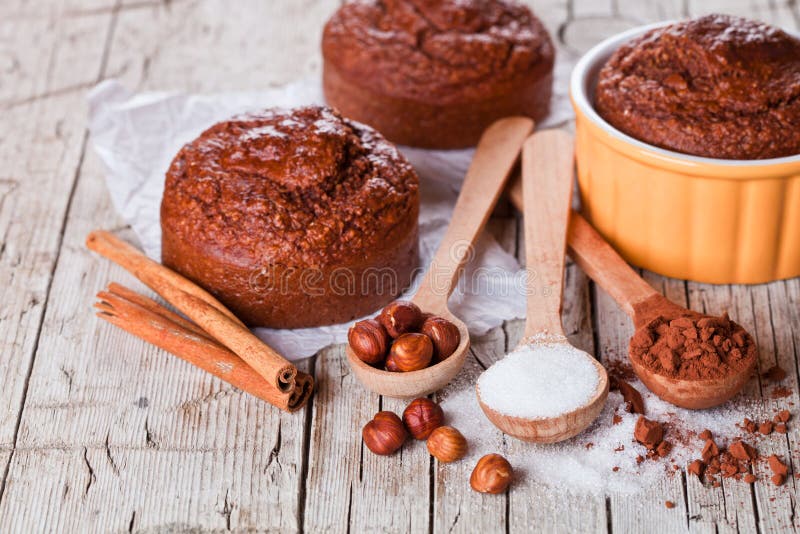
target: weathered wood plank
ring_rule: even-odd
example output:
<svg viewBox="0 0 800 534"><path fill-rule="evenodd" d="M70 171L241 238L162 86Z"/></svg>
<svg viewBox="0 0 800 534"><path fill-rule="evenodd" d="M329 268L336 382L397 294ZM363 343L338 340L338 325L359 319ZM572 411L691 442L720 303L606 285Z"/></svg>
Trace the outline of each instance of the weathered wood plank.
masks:
<svg viewBox="0 0 800 534"><path fill-rule="evenodd" d="M0 505L0 521L38 521L27 526L57 529L63 516L65 530L79 530L94 523L96 515L102 515L104 525L126 527L135 511L137 528L162 528L169 524L211 528L264 528L293 530L299 528L300 490L304 460L305 413L286 414L234 389L219 380L96 319L90 307L95 293L112 279L129 283L131 277L115 266L90 254L83 246L84 237L94 226L113 227L118 222L101 183L102 172L96 159L90 155L81 174L52 288L59 297L48 306L17 442L17 451L11 464L5 497ZM33 503L38 481L59 496L43 503L52 524L24 511ZM58 488L86 486L88 464L99 487L125 488L115 491L58 492ZM67 463L64 469L49 469L50 461Z"/></svg>
<svg viewBox="0 0 800 534"><path fill-rule="evenodd" d="M320 40L324 22L339 5L339 0L270 1L250 0L225 1L211 0L200 2L173 1L153 3L140 8L126 10L120 20L109 69L110 75L117 77L129 88L137 90L179 89L191 92L202 92L228 90L257 90L280 85L319 73L321 68Z"/></svg>
<svg viewBox="0 0 800 534"><path fill-rule="evenodd" d="M649 525L653 528L658 528L659 532L682 532L686 530L686 511L684 505L682 477L674 476L663 480L656 486L648 489L634 498L624 496L610 495L609 502L610 525L612 531L628 531L636 525ZM595 286L594 291L594 316L597 344L597 353L603 362L626 362L629 340L634 331L632 321L607 294ZM670 510L665 507L665 500L672 500L678 507Z"/></svg>
<svg viewBox="0 0 800 534"><path fill-rule="evenodd" d="M469 478L474 466L472 461L460 461L445 465L435 460L434 469L433 532L461 533L480 532L492 533L508 531L508 495L488 495L475 492L469 487ZM470 353L461 372L452 385L447 386L438 396L444 398L461 390L465 384L474 384L480 374L491 361L502 356L505 352L506 346L505 334L502 328L495 328L485 335L471 341ZM491 453L506 454L507 441L499 431L492 438L484 441L485 450L478 451L481 455ZM475 443L469 445L474 454Z"/></svg>
<svg viewBox="0 0 800 534"><path fill-rule="evenodd" d="M40 364L33 367L26 408L19 431L19 452L10 465L7 490L0 507L2 521L24 521L15 525L64 527L71 531L92 523L102 508L105 526L128 525L136 511L135 529L162 528L168 524L205 528L296 530L300 527L305 443L305 414L283 414L234 390L214 378L97 321L89 310L94 294L109 280L131 281L127 274L84 251L83 239L91 228L119 226L102 183L102 172L94 155L88 155L69 215L52 291L58 296L47 309L39 343ZM109 73L117 71L145 43L167 39L165 29L179 21L188 27L221 25L225 17L213 17L199 8L169 15L169 5L141 6L120 12L121 23L112 44ZM95 470L95 483L125 488L130 493L111 503L103 492L71 493L43 502L39 515L32 513L37 479L53 487L84 485L87 469L79 453L85 449L91 465L93 456L119 455L130 469ZM231 73L206 62L187 62L179 54L161 60L166 73L170 63L188 65L180 70L183 83L213 90L215 82L231 82ZM83 107L61 95L59 101L48 105L33 103L57 119L64 109L70 109L69 149L81 154L84 124ZM19 121L20 140L36 147L28 164L48 179L57 171L46 166L45 150L69 160L55 143L49 147L41 142L43 120L38 132ZM64 55L56 70L66 73L83 72L72 65L98 63L105 43L102 31L94 51L80 34L67 36L86 48L85 59ZM60 235L35 210L29 222L39 240L57 241ZM38 195L46 191L68 197L59 187L69 188L69 179L55 187L31 179ZM101 21L102 12L71 16L82 25ZM57 455L72 468L52 469L45 458ZM283 51L265 46L261 61L284 56ZM257 69L265 83L271 75L297 76L291 73ZM191 42L192 35L172 32L173 43ZM14 161L10 146L3 144L3 161ZM275 10L280 19L281 9L294 9L297 4L287 4ZM18 296L4 301L22 304L28 301ZM31 209L39 205L32 199L25 202ZM12 244L8 258L19 255ZM167 81L155 80L151 83L164 87ZM17 326L3 321L0 328ZM42 252L41 263L49 258Z"/></svg>
<svg viewBox="0 0 800 534"><path fill-rule="evenodd" d="M361 428L379 409L379 397L368 392L361 386L349 368L343 348L339 347L323 351L317 358L315 369L317 384L311 419L308 458L308 475L305 484L305 505L304 528L310 532L347 532L350 523L354 489L360 482L362 457L372 453L364 449L361 439ZM393 477L385 482L392 484Z"/></svg>
<svg viewBox="0 0 800 534"><path fill-rule="evenodd" d="M509 496L509 532L529 532L533 526L544 532L606 532L608 523L605 498L601 495L576 493L566 488L555 489L544 485L545 481L530 480L527 485L512 491ZM595 354L591 309L592 305L589 279L576 265L568 261L566 272L562 318L565 331L571 343L591 354ZM509 348L515 346L523 334L524 321L507 322L506 328ZM511 452L522 450L529 445L507 437L508 447ZM570 513L571 510L580 510L579 514Z"/></svg>
<svg viewBox="0 0 800 534"><path fill-rule="evenodd" d="M12 357L0 359L0 465L10 465L0 509L1 531L88 530L101 524L104 530L277 530L502 531L603 531L609 523L613 530L778 531L797 527L794 479L780 489L760 480L751 490L737 481L712 489L693 479L671 478L634 501L615 496L592 498L567 496L533 484L515 486L507 496L478 496L467 487L472 464L432 465L423 443L410 443L394 458L378 458L361 448L360 428L381 406L401 412L405 403L369 395L353 379L338 347L324 352L315 363L321 390L307 414L283 415L181 362L95 320L87 309L94 293L109 279L128 281L127 275L83 251L83 235L94 226L119 226L103 188L98 162L88 155L80 176L62 239L61 231L84 144L82 93L97 79L111 18L119 16L106 73L121 77L130 88L204 91L265 87L319 72L318 40L323 21L339 2L220 2L125 0L117 10L114 0L65 0L49 4L11 0L0 7L0 93L0 161L6 163L0 177L0 271L0 348ZM757 287L688 285L691 305L717 313L727 308L758 337L762 368L778 361L791 374L785 383L796 392L789 398L771 400L764 412L788 405L797 416L797 354L800 343L800 282L794 280ZM558 39L559 53L574 56L603 37L636 24L684 14L684 2L602 2L550 0L530 3ZM567 328L577 346L593 348L590 286L579 269L569 266L564 315ZM631 323L602 292L594 291L599 356L625 358ZM787 26L797 26L798 5L783 0L686 3L692 12L730 11ZM476 339L464 376L473 381L480 371L518 342L522 321L513 321ZM790 423L790 434L759 441L759 451L779 454L795 463L798 435ZM676 302L686 302L687 284L646 273L647 278ZM516 250L516 224L496 219L491 230L511 250ZM496 451L509 452L526 445L497 438ZM770 393L771 386L752 381L745 394ZM31 375L18 435L15 429L30 367ZM665 499L676 501L678 509L666 510Z"/></svg>
<svg viewBox="0 0 800 534"><path fill-rule="evenodd" d="M0 448L13 448L34 352L38 344L42 317L51 294L50 285L54 266L59 253L65 213L71 198L76 172L81 160L84 142L84 116L81 104L82 88L96 82L102 70L106 39L111 23L111 15L86 19L61 18L64 3L55 2L33 8L22 2L6 2L0 8L0 62L3 72L0 88L0 109L4 117L0 125L0 161L4 162L0 176L0 354ZM69 68L65 63L80 58L82 69Z"/></svg>
<svg viewBox="0 0 800 534"><path fill-rule="evenodd" d="M350 529L353 532L425 532L429 530L430 476L431 459L424 441L409 439L398 453L390 457L383 457L373 454L366 448L362 448L361 476L359 482L353 489ZM381 397L380 409L391 411L401 417L409 401ZM365 418L354 422L359 431L373 414ZM349 398L345 395L339 402L348 402Z"/></svg>

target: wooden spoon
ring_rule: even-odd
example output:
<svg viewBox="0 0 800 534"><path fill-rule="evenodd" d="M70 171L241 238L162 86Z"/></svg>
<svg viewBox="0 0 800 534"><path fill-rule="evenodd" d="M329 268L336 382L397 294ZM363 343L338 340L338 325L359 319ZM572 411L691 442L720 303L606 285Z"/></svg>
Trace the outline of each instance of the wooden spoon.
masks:
<svg viewBox="0 0 800 534"><path fill-rule="evenodd" d="M460 334L460 344L453 354L443 361L425 369L406 373L390 372L370 366L359 359L348 346L347 351L348 361L357 378L369 389L381 395L402 398L419 397L440 389L453 379L462 367L469 347L469 336L467 326L449 311L447 304L464 264L473 251L473 246L492 211L516 163L523 142L533 129L533 121L524 117L512 117L498 120L486 130L481 138L466 176L448 228L420 286L412 300L421 310L447 319L458 327Z"/></svg>
<svg viewBox="0 0 800 534"><path fill-rule="evenodd" d="M576 263L601 287L614 299L633 320L634 326L638 329L661 317L671 319L683 316L698 318L707 317L671 302L646 282L627 263L580 214L572 211L568 236L569 253ZM678 406L690 409L701 409L716 406L725 402L741 391L751 375L757 362L757 357L753 357L751 365L732 375L723 378L692 380L680 380L656 373L635 360L631 359L634 370L639 378L651 391L664 400ZM515 206L522 211L526 205L520 181L516 180L510 189L510 197ZM749 343L754 344L751 337Z"/></svg>
<svg viewBox="0 0 800 534"><path fill-rule="evenodd" d="M596 419L603 407L609 390L608 376L602 365L589 354L572 347L567 340L561 321L561 314L567 229L570 209L572 184L572 140L568 134L558 129L535 133L523 146L522 167L525 243L528 274L527 283L528 294L527 315L524 335L517 348L527 345L550 349L558 345L563 345L573 350L577 358L585 357L595 367L598 377L596 388L585 404L571 411L552 417L525 418L505 415L490 407L481 396L480 383L476 388L479 402L484 412L494 425L507 434L526 441L545 443L561 441L577 435Z"/></svg>

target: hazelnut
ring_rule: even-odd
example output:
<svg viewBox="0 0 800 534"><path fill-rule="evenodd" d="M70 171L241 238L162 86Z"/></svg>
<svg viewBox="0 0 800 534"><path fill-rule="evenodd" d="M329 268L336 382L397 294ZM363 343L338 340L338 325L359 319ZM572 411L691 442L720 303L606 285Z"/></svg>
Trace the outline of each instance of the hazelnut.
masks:
<svg viewBox="0 0 800 534"><path fill-rule="evenodd" d="M348 333L348 342L354 354L361 360L370 365L378 365L384 361L388 349L389 339L387 332L379 322L373 319L358 321L350 329Z"/></svg>
<svg viewBox="0 0 800 534"><path fill-rule="evenodd" d="M394 356L390 353L385 362L385 370L392 372L401 372L396 363Z"/></svg>
<svg viewBox="0 0 800 534"><path fill-rule="evenodd" d="M377 319L381 323L392 338L397 338L403 334L411 332L417 332L422 323L422 312L415 304L405 301L395 301L384 308Z"/></svg>
<svg viewBox="0 0 800 534"><path fill-rule="evenodd" d="M427 447L430 453L441 462L446 463L452 462L460 459L465 456L467 449L467 443L465 438L457 429L447 426L440 426L433 431L427 441Z"/></svg>
<svg viewBox="0 0 800 534"><path fill-rule="evenodd" d="M423 323L421 328L421 332L429 337L433 343L434 351L434 361L439 362L445 360L456 350L460 343L461 337L459 329L451 322L443 318L434 316L426 319Z"/></svg>
<svg viewBox="0 0 800 534"><path fill-rule="evenodd" d="M431 341L427 336L417 333L408 333L402 335L396 339L392 345L389 357L398 371L405 372L414 371L423 369L429 365L432 359L433 351L433 345ZM387 369L389 362L387 359Z"/></svg>
<svg viewBox="0 0 800 534"><path fill-rule="evenodd" d="M403 413L402 419L410 433L415 439L424 440L428 438L434 430L442 425L444 421L444 414L442 408L436 403L427 398L418 398L410 403Z"/></svg>
<svg viewBox="0 0 800 534"><path fill-rule="evenodd" d="M504 493L511 483L513 471L511 466L505 458L497 454L489 454L481 458L477 463L470 477L470 484L473 490L483 493L497 494Z"/></svg>
<svg viewBox="0 0 800 534"><path fill-rule="evenodd" d="M362 431L362 435L364 443L373 453L381 455L389 455L394 453L402 446L406 439L408 434L402 422L398 416L392 412L388 411L381 411L376 414L373 419L366 424Z"/></svg>

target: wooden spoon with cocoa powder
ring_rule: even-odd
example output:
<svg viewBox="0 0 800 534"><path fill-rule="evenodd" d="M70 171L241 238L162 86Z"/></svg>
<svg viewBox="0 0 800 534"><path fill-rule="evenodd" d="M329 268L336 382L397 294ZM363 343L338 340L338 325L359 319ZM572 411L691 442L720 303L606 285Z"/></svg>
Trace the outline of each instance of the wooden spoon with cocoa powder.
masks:
<svg viewBox="0 0 800 534"><path fill-rule="evenodd" d="M690 409L708 408L724 403L738 393L749 379L757 363L758 355L754 340L742 327L726 317L707 316L682 307L670 301L646 282L603 238L581 215L572 211L568 235L568 250L574 261L601 287L614 299L633 320L636 332L631 340L629 355L633 368L640 380L654 393L671 404ZM524 207L521 180L516 180L510 188L510 196L513 204L522 212Z"/></svg>
<svg viewBox="0 0 800 534"><path fill-rule="evenodd" d="M357 378L369 389L379 394L399 398L410 398L422 396L440 389L453 379L463 366L469 347L468 327L448 310L448 299L455 287L463 266L472 253L473 247L503 190L517 162L522 144L533 130L533 121L525 117L508 117L493 123L484 133L479 142L463 184L447 230L431 263L412 301L423 311L443 318L456 325L460 333L460 342L454 353L441 362L421 370L406 372L390 372L370 366L357 357L349 345L346 350L349 364Z"/></svg>

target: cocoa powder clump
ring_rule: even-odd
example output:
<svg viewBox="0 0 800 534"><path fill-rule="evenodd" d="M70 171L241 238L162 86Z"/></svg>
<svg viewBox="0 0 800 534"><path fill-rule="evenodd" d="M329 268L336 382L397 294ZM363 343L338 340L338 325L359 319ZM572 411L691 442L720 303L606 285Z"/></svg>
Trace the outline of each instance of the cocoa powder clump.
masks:
<svg viewBox="0 0 800 534"><path fill-rule="evenodd" d="M650 450L655 450L662 441L663 439L664 431L662 425L658 422L647 419L643 416L640 416L635 426L634 433L634 438L640 443Z"/></svg>
<svg viewBox="0 0 800 534"><path fill-rule="evenodd" d="M660 316L638 329L631 340L629 350L631 358L653 372L672 378L687 380L696 380L722 378L741 371L753 365L757 357L757 351L753 339L741 326L734 322L725 313L720 317L712 317L695 314L690 314L672 319Z"/></svg>
<svg viewBox="0 0 800 534"><path fill-rule="evenodd" d="M752 460L756 458L757 454L754 448L748 444L740 440L737 440L731 444L728 448L729 451L733 457L739 460Z"/></svg>
<svg viewBox="0 0 800 534"><path fill-rule="evenodd" d="M644 402L642 397L638 390L624 380L616 379L617 386L624 399L626 410L630 413L636 413L642 415L645 413Z"/></svg>

